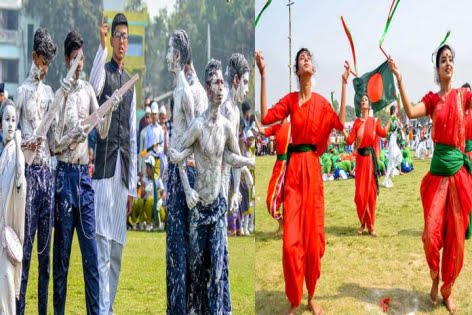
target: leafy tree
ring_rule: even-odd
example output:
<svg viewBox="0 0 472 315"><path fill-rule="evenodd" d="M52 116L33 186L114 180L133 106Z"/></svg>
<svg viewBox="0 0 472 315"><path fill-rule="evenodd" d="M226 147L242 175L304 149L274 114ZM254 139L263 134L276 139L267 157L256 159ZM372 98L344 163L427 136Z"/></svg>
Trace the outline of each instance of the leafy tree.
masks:
<svg viewBox="0 0 472 315"><path fill-rule="evenodd" d="M96 0L65 1L55 0L47 0L41 1L25 0L25 9L27 14L32 16L39 17L40 21L40 27L47 28L58 48L56 59L50 64L46 81L55 90L59 88L61 78L65 77L67 70L64 61L64 41L68 33L73 30L77 31L82 34L84 41L84 56L85 62L83 72L88 78L99 43L99 36L98 27L103 9L102 0ZM28 55L32 52L26 52Z"/></svg>

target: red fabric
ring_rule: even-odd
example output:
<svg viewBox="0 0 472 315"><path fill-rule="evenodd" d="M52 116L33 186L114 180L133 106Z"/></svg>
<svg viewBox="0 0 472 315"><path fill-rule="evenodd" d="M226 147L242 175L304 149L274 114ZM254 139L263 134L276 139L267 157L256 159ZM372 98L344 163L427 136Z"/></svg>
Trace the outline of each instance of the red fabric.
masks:
<svg viewBox="0 0 472 315"><path fill-rule="evenodd" d="M460 273L463 264L465 232L468 225L470 209L472 205L471 177L464 167L452 176L435 176L428 172L421 182L421 194L425 223L422 237L426 259L430 269L431 278L435 279L441 271L441 277L444 283L441 288L441 294L445 300L450 296L454 282ZM464 110L470 107L471 93L463 89L454 89L445 97L441 97L436 93L429 92L423 99L428 114L432 116L433 124L432 135L434 142L446 144L459 148L463 151L464 147L465 135ZM440 267L440 249L443 249L441 268Z"/></svg>
<svg viewBox="0 0 472 315"><path fill-rule="evenodd" d="M290 124L291 123L287 122L283 124L276 124L272 126L265 128L263 133L266 137L275 136L275 140L276 148L275 146L276 154L279 155L287 153L288 144L290 139Z"/></svg>
<svg viewBox="0 0 472 315"><path fill-rule="evenodd" d="M283 202L283 192L284 184L287 162L282 160L277 160L275 163L270 181L268 187L266 200L267 208L272 217L277 220L281 219L280 207ZM264 135L267 136L275 135L276 151L276 155L286 154L290 139L290 123L287 122L283 124L277 124L267 128L264 131Z"/></svg>
<svg viewBox="0 0 472 315"><path fill-rule="evenodd" d="M263 120L263 124L270 124L281 120L290 114L292 133L291 131L292 144L315 144L318 152L292 153L287 170L284 192L284 223L283 246L283 264L286 294L292 306L299 306L303 291L303 280L305 280L309 296L314 295L317 280L320 276L321 266L321 261L325 248L324 223L324 195L319 156L325 151L329 135L333 128L342 130L343 126L329 102L319 94L313 93L311 99L302 105L298 104L298 91L287 95L271 108Z"/></svg>
<svg viewBox="0 0 472 315"><path fill-rule="evenodd" d="M361 224L366 226L369 230L373 229L375 222L375 217L377 190L374 174L374 167L371 156L362 156L357 153L356 160L356 169L355 184L356 188L354 201L355 201L358 217ZM379 120L368 116L366 121L357 118L354 123L351 132L346 140L347 145L351 145L356 139L359 148L375 147L379 137L386 137L387 133L382 127Z"/></svg>
<svg viewBox="0 0 472 315"><path fill-rule="evenodd" d="M470 108L466 108L465 113L464 122L465 120L465 139L468 140L472 140L472 111Z"/></svg>

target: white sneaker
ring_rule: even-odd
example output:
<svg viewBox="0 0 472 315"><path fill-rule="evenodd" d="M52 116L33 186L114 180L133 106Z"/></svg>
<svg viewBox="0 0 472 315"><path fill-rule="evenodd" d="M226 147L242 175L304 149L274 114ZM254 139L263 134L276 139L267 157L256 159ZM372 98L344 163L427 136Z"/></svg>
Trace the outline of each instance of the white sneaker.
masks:
<svg viewBox="0 0 472 315"><path fill-rule="evenodd" d="M386 188L392 188L393 186L393 182L389 179L386 178L383 182L383 186Z"/></svg>
<svg viewBox="0 0 472 315"><path fill-rule="evenodd" d="M159 225L159 229L160 231L164 231L165 227L164 223L162 221Z"/></svg>
<svg viewBox="0 0 472 315"><path fill-rule="evenodd" d="M245 234L246 236L250 236L250 233L248 229L246 227L245 230Z"/></svg>

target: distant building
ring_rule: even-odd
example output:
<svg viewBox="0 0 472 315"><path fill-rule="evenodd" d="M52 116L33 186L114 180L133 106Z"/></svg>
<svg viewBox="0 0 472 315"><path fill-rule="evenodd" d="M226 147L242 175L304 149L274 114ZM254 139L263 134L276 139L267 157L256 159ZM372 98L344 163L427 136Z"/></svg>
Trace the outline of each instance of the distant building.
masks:
<svg viewBox="0 0 472 315"><path fill-rule="evenodd" d="M39 25L39 23L36 19L26 16L23 8L23 4L21 0L0 0L0 82L5 82L5 88L11 96L15 97L17 88L21 82L25 80L29 72L32 60L33 38L34 32Z"/></svg>

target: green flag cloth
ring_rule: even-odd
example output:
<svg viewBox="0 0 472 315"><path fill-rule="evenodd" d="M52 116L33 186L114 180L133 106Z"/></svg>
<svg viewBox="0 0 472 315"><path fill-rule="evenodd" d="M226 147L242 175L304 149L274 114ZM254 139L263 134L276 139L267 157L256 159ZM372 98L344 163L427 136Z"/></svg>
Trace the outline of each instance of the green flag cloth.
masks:
<svg viewBox="0 0 472 315"><path fill-rule="evenodd" d="M387 60L379 66L379 67L372 71L364 74L360 77L354 78L353 83L355 91L354 101L356 114L359 118L361 114L360 107L360 103L362 96L366 95L369 97L371 108L373 109L374 113L384 108L396 100L396 92L393 75L388 65Z"/></svg>

